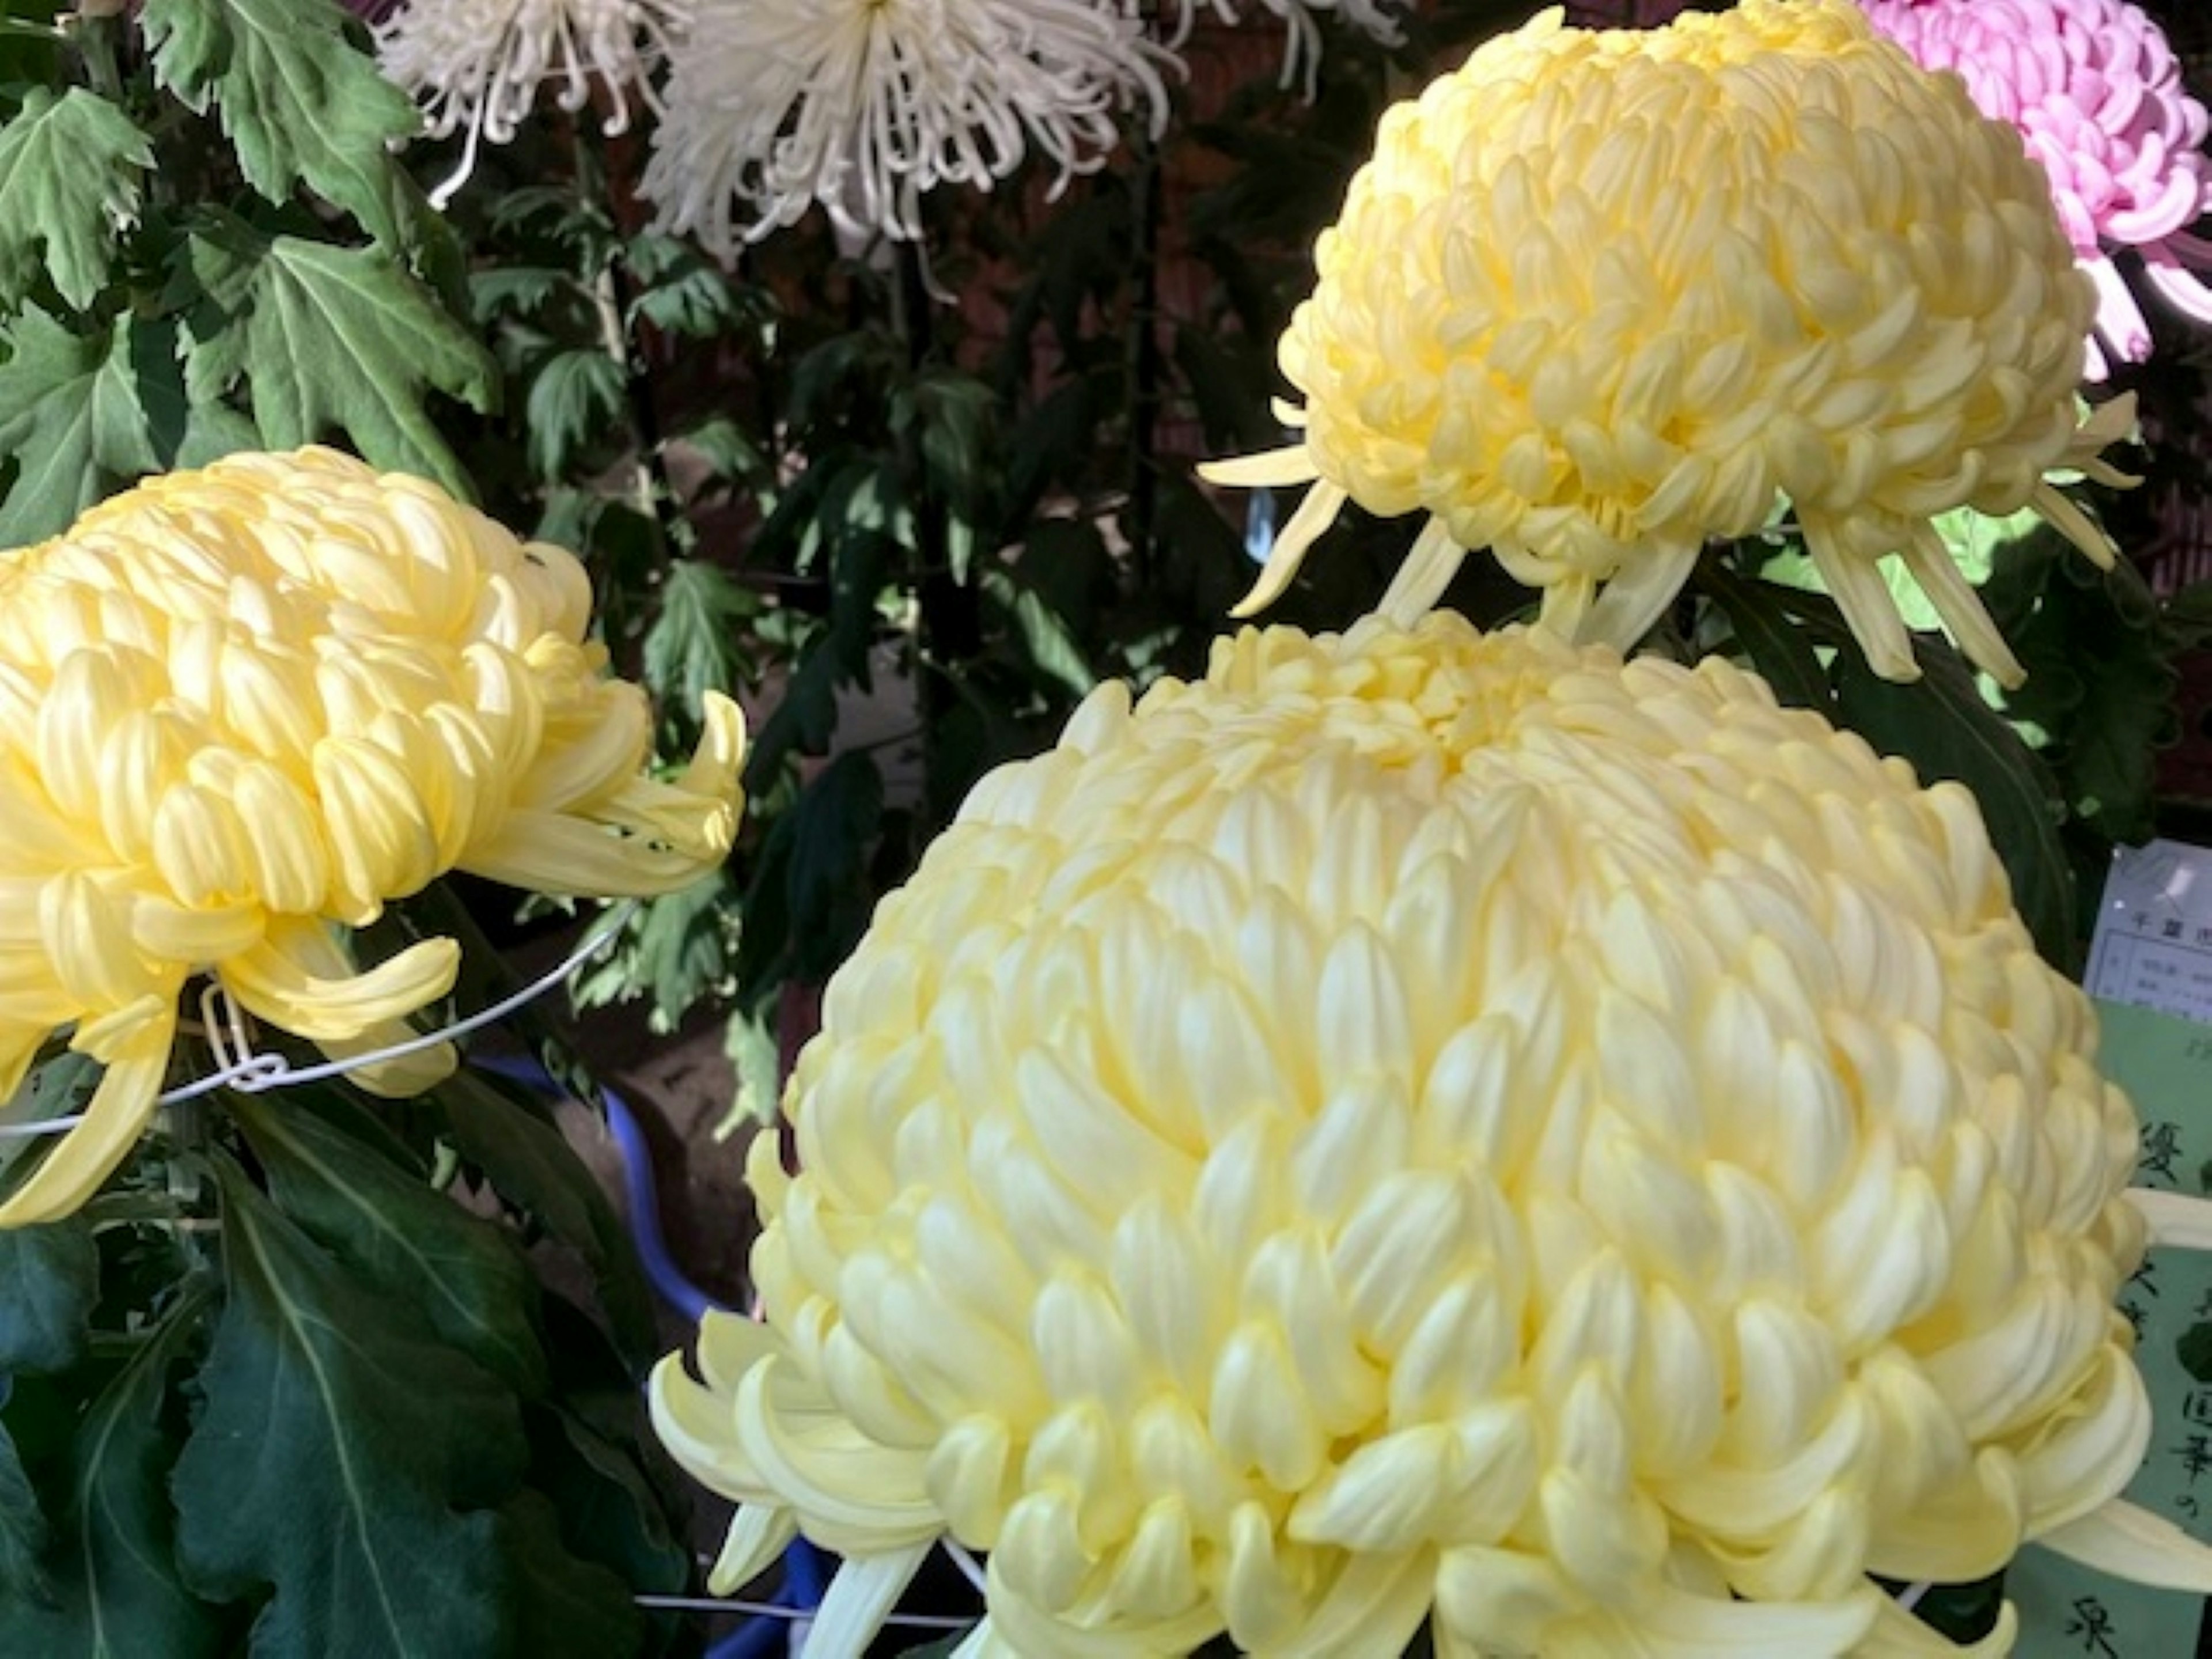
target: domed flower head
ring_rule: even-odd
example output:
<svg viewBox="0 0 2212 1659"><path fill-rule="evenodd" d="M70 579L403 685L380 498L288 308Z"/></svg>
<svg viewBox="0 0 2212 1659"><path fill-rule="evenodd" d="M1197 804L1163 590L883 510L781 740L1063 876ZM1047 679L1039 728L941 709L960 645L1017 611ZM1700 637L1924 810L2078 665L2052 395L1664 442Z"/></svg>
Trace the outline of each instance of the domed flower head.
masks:
<svg viewBox="0 0 2212 1659"><path fill-rule="evenodd" d="M2189 229L2212 205L2212 170L2203 148L2212 119L2183 86L2179 63L2160 27L2128 0L1859 0L1875 27L1930 70L1956 70L1981 111L2020 129L2030 155L2040 162L2075 254L2095 283L2099 301L2087 361L2092 379L2106 378L2108 352L2124 363L2147 360L2152 343L2148 324L2111 255L2134 250L2154 290L2193 320L2212 324L2212 292L2196 273L2212 267L2212 247Z"/></svg>
<svg viewBox="0 0 2212 1659"><path fill-rule="evenodd" d="M1246 610L1268 602L1347 498L1379 514L1432 514L1383 607L1405 620L1434 601L1468 549L1490 547L1516 579L1541 589L1544 617L1573 636L1631 647L1679 591L1707 538L1756 532L1786 495L1820 571L1878 672L1901 679L1917 671L1877 564L1898 553L1972 658L2008 684L2019 667L1929 521L1960 505L2001 515L2033 504L2103 563L2112 551L2088 520L2043 478L2049 467L2084 465L2127 423L2126 409L2104 410L2078 434L2075 396L2094 297L2017 133L1978 114L1957 81L1922 71L1844 0L1747 0L1731 13L1690 14L1655 32L1567 30L1553 13L1478 49L1462 69L1384 115L1374 157L1353 179L1341 219L1317 243L1318 283L1280 342L1283 371L1306 396L1299 447L1209 470L1231 483L1318 483L1282 534Z"/></svg>
<svg viewBox="0 0 2212 1659"><path fill-rule="evenodd" d="M572 112L584 109L598 88L611 105L604 123L610 135L628 130L632 96L654 103L650 76L681 36L694 0L407 0L403 9L384 15L376 29L380 64L386 76L416 97L425 112L429 137L466 136L459 167L433 196L441 205L467 180L481 142L509 143L549 83L558 85L558 107Z"/></svg>
<svg viewBox="0 0 2212 1659"><path fill-rule="evenodd" d="M607 676L605 648L588 640L591 584L574 556L547 544L525 544L431 485L312 448L288 455L245 455L155 479L91 509L61 538L0 557L0 1101L57 1031L107 1069L81 1121L0 1203L0 1226L47 1219L75 1209L122 1160L155 1109L186 981L210 972L240 1008L347 1059L411 1036L402 1019L452 988L459 951L451 939L427 939L357 973L340 935L453 869L552 894L638 896L680 887L720 860L735 835L744 726L734 703L709 697L703 741L686 772L666 782L648 776L652 719L640 689ZM404 1094L434 1083L452 1062L442 1048L354 1073L364 1087Z"/></svg>
<svg viewBox="0 0 2212 1659"><path fill-rule="evenodd" d="M1118 141L1120 111L1147 105L1157 132L1167 104L1157 65L1163 57L1133 14L1112 0L699 0L692 35L672 76L641 192L658 204L660 227L694 234L720 258L799 219L818 202L848 233L919 240L921 196L945 184L988 190L1013 173L1032 149L1059 170L1059 184L1097 167Z"/></svg>
<svg viewBox="0 0 2212 1659"><path fill-rule="evenodd" d="M1223 1631L1244 1651L1363 1659L1398 1653L1427 1618L1440 1654L1797 1655L1948 1650L1869 1582L1990 1574L2030 1538L2074 1544L2136 1468L2149 1418L2114 1294L2142 1255L2143 1220L2123 1193L2138 1151L2130 1103L2095 1071L2090 1005L2035 955L1975 807L1717 659L1692 670L1437 613L1408 632L1374 617L1340 638L1251 630L1218 645L1204 682L1095 692L1052 751L988 778L836 975L787 1094L801 1173L760 1136L748 1167L766 1224L751 1260L765 1320L708 1319L695 1382L672 1355L653 1376L654 1422L687 1468L743 1504L712 1583L739 1586L799 1528L848 1559L813 1639L852 1654L940 1531L988 1554L988 1623L963 1655L1185 1655Z"/></svg>

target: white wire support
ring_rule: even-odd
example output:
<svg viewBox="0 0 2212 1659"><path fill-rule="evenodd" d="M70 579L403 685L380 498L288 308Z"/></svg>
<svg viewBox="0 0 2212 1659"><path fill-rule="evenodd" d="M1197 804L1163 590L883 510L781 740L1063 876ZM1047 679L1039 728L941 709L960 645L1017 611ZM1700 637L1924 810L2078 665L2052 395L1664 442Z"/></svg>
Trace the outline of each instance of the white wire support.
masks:
<svg viewBox="0 0 2212 1659"><path fill-rule="evenodd" d="M361 1054L299 1067L282 1054L255 1051L246 1017L218 980L210 980L198 1000L203 1024L218 1069L157 1096L156 1106L173 1106L226 1087L247 1094L325 1080L371 1065L421 1052L491 1025L565 983L612 942L637 904L629 901L611 908L595 928L557 964L507 997L434 1030ZM81 1113L0 1126L0 1138L20 1139L65 1133L84 1121Z"/></svg>
<svg viewBox="0 0 2212 1659"><path fill-rule="evenodd" d="M634 1605L650 1610L686 1611L771 1618L795 1623L816 1619L821 1610L814 1607L788 1607L778 1603L746 1600L647 1594L634 1595ZM959 1616L894 1613L884 1617L884 1624L903 1627L941 1631L964 1630L975 1625L981 1615Z"/></svg>

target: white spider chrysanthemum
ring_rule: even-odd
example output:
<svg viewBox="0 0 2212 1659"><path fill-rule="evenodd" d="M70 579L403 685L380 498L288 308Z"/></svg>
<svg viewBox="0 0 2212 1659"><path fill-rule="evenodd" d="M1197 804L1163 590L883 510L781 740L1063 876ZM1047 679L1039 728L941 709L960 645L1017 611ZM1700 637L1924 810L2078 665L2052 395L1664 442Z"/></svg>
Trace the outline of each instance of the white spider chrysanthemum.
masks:
<svg viewBox="0 0 2212 1659"><path fill-rule="evenodd" d="M1056 189L1073 174L1094 169L1118 141L1120 112L1143 104L1157 134L1168 106L1159 66L1174 61L1115 0L698 0L685 52L673 71L641 192L658 205L658 227L691 234L723 258L822 204L842 229L918 240L920 197L945 183L988 189L1012 173L1032 148L1060 169Z"/></svg>
<svg viewBox="0 0 2212 1659"><path fill-rule="evenodd" d="M611 135L628 129L633 95L656 107L649 76L683 34L694 0L414 0L375 29L380 65L386 76L409 92L423 109L428 136L441 138L460 131L466 134L461 164L432 197L442 207L471 173L480 142L508 143L548 82L559 82L558 106L568 111L580 110L589 101L596 81L611 100L605 128Z"/></svg>
<svg viewBox="0 0 2212 1659"><path fill-rule="evenodd" d="M1309 98L1314 92L1321 56L1321 35L1316 12L1340 13L1347 24L1385 46L1399 46L1404 38L1401 22L1410 0L1261 0L1264 9L1284 20L1289 29L1280 84L1287 87L1298 78L1302 63L1305 88ZM1233 24L1241 20L1235 0L1178 0L1182 15L1176 35L1179 40L1200 10L1209 11L1224 23Z"/></svg>

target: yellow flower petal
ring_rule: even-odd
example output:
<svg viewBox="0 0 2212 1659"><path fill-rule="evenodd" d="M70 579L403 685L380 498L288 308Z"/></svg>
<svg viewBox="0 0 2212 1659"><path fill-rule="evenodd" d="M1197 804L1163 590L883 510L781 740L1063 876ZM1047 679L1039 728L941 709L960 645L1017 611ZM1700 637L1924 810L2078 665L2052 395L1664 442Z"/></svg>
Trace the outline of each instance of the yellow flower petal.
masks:
<svg viewBox="0 0 2212 1659"><path fill-rule="evenodd" d="M353 969L322 922L287 921L273 924L253 948L218 963L222 983L249 1012L311 1040L327 1042L356 1038L373 1027L402 1019L451 991L459 966L459 947L450 939L423 939L368 969Z"/></svg>
<svg viewBox="0 0 2212 1659"><path fill-rule="evenodd" d="M0 1227L14 1227L56 1219L73 1212L104 1182L127 1155L153 1112L167 1066L174 1022L173 991L169 997L149 996L103 1018L79 1027L70 1047L104 1060L106 1069L83 1110L83 1121L67 1133L22 1182L0 1203Z"/></svg>
<svg viewBox="0 0 2212 1659"><path fill-rule="evenodd" d="M1911 1651L1918 1636L1867 1576L1974 1578L2111 1498L2140 1458L2143 1396L2109 1299L2139 1258L2144 1217L2124 1193L2140 1147L2128 1103L2095 1074L2087 1002L2036 956L1968 797L1934 789L1726 663L1629 662L1537 627L1483 635L1444 612L1407 629L1372 617L1340 638L1255 629L1218 642L1206 680L1094 696L1055 750L987 779L835 978L787 1098L802 1167L787 1176L769 1136L748 1156L765 1229L753 1255L763 1323L714 1321L661 1431L707 1484L836 1546L883 1557L940 1528L989 1552L992 1638L1034 1654L1182 1653L1222 1630L1248 1652L1389 1653L1428 1615L1441 1652L1706 1655ZM2161 1227L2212 1237L2212 1224L2148 1200Z"/></svg>
<svg viewBox="0 0 2212 1659"><path fill-rule="evenodd" d="M1574 637L1631 647L1677 593L1707 539L1754 534L1787 496L1875 671L1909 678L1914 665L1877 562L1905 548L1973 660L2001 677L2017 671L1954 568L1937 572L1919 532L1935 514L1965 505L2002 515L2028 503L2103 563L2111 544L2043 475L2085 465L2128 425L2124 411L2077 421L2074 402L2095 300L2035 164L2008 129L1982 116L1955 78L1926 74L1844 0L1749 0L1649 31L1568 29L1553 12L1484 43L1461 67L1387 112L1338 222L1316 241L1317 284L1279 343L1283 371L1305 397L1304 462L1280 452L1206 469L1215 481L1253 487L1320 477L1238 616L1267 604L1346 497L1379 516L1425 510L1455 547L1492 549L1515 579L1544 588L1545 621ZM1442 588L1438 541L1426 540L1383 608L1405 623Z"/></svg>

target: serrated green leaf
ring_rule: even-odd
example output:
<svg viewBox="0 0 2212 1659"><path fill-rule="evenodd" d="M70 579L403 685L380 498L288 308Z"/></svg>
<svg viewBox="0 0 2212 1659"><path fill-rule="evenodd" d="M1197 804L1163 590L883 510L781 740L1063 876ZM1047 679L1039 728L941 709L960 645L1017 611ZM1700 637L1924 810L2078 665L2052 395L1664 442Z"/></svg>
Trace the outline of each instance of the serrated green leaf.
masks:
<svg viewBox="0 0 2212 1659"><path fill-rule="evenodd" d="M697 710L708 690L733 694L749 676L743 642L744 625L762 611L762 600L718 566L696 559L678 559L670 564L660 589L657 612L644 640L642 664L647 684L660 699L672 700L686 710Z"/></svg>
<svg viewBox="0 0 2212 1659"><path fill-rule="evenodd" d="M533 467L548 480L562 476L580 452L622 409L626 390L624 368L601 349L580 349L557 353L541 367L531 382L526 402L528 453Z"/></svg>
<svg viewBox="0 0 2212 1659"><path fill-rule="evenodd" d="M204 1285L177 1299L160 1327L87 1409L69 1451L67 1497L51 1528L56 1544L44 1562L52 1600L46 1604L21 1595L0 1594L0 1653L62 1659L208 1659L232 1650L235 1636L225 1614L193 1597L180 1583L173 1559L173 1523L167 1485L176 1448L163 1422L169 1370L197 1337L210 1297Z"/></svg>
<svg viewBox="0 0 2212 1659"><path fill-rule="evenodd" d="M703 461L717 479L758 487L771 483L775 469L768 459L736 422L726 416L712 416L672 441Z"/></svg>
<svg viewBox="0 0 2212 1659"><path fill-rule="evenodd" d="M17 307L45 273L69 305L85 309L105 286L117 234L137 217L141 176L154 164L151 142L118 106L82 88L70 88L58 97L49 88L33 88L18 113L0 130L0 307Z"/></svg>
<svg viewBox="0 0 2212 1659"><path fill-rule="evenodd" d="M374 1288L417 1308L436 1334L526 1398L538 1397L547 1387L546 1359L528 1315L538 1291L528 1263L499 1230L403 1171L346 1130L342 1102L325 1111L308 1101L241 1097L232 1108L267 1176L277 1206L319 1244Z"/></svg>
<svg viewBox="0 0 2212 1659"><path fill-rule="evenodd" d="M747 307L729 277L688 243L673 237L648 233L632 240L626 250L627 264L642 289L629 306L629 321L642 319L667 332L702 338L723 333L745 314Z"/></svg>
<svg viewBox="0 0 2212 1659"><path fill-rule="evenodd" d="M222 404L207 403L195 405L190 411L185 430L171 464L179 469L204 467L229 454L268 447L252 418Z"/></svg>
<svg viewBox="0 0 2212 1659"><path fill-rule="evenodd" d="M100 1292L98 1253L89 1225L78 1217L71 1217L47 1224L0 1231L0 1375L56 1372L67 1369L82 1358L88 1336L90 1318Z"/></svg>
<svg viewBox="0 0 2212 1659"><path fill-rule="evenodd" d="M283 203L300 182L350 212L380 245L399 246L413 186L391 151L419 128L419 117L408 96L379 73L373 58L355 46L336 0L146 0L139 19L159 82L197 112L215 102L247 183L270 202Z"/></svg>
<svg viewBox="0 0 2212 1659"><path fill-rule="evenodd" d="M520 1486L527 1455L518 1404L506 1387L466 1357L424 1334L415 1310L354 1278L264 1199L235 1165L218 1158L228 1297L200 1383L205 1403L174 1471L179 1559L191 1588L216 1600L269 1595L254 1626L254 1653L273 1659L455 1659L515 1651L504 1625L512 1613L483 1592L503 1571L493 1506L509 1500Z"/></svg>
<svg viewBox="0 0 2212 1659"><path fill-rule="evenodd" d="M571 279L566 272L552 268L506 266L470 273L467 283L471 313L478 323L486 323L504 313L527 315L538 310Z"/></svg>
<svg viewBox="0 0 2212 1659"><path fill-rule="evenodd" d="M191 320L186 386L196 401L213 401L244 381L260 434L272 447L290 448L343 432L371 465L432 477L464 499L473 496L468 478L423 407L425 392L434 389L483 412L494 406L499 386L496 365L479 343L388 254L376 248L348 249L289 236L265 238L232 216L209 214L194 224L183 258L210 305Z"/></svg>
<svg viewBox="0 0 2212 1659"><path fill-rule="evenodd" d="M447 1111L455 1146L464 1158L483 1171L501 1199L527 1212L580 1256L589 1271L616 1340L633 1364L657 1355L658 1341L650 1296L629 1235L597 1178L550 1122L533 1113L481 1073L465 1068L441 1085L436 1097Z"/></svg>
<svg viewBox="0 0 2212 1659"><path fill-rule="evenodd" d="M0 366L0 453L15 461L16 474L0 513L0 545L21 546L66 528L81 512L119 483L161 466L134 371L131 342L135 331L146 326L126 313L98 335L76 335L38 309L29 307L0 333L9 356Z"/></svg>
<svg viewBox="0 0 2212 1659"><path fill-rule="evenodd" d="M2078 971L2081 944L2076 934L2073 872L2057 830L2063 808L2055 779L2009 724L1982 698L1970 668L1948 643L1922 635L1914 640L1923 679L1903 685L1876 677L1855 647L1839 649L1837 662L1836 721L1858 732L1882 753L1899 756L1911 763L1923 783L1955 780L1974 793L2011 884L2014 902L2046 960L2069 975Z"/></svg>

